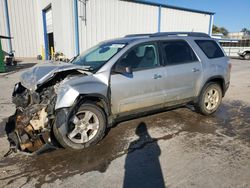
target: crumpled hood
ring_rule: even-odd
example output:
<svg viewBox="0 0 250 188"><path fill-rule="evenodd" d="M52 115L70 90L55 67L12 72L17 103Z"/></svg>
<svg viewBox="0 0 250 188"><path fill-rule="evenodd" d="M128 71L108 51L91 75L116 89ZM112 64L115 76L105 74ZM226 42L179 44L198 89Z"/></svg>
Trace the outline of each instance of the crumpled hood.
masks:
<svg viewBox="0 0 250 188"><path fill-rule="evenodd" d="M70 63L58 62L48 62L44 63L40 63L35 66L31 68L27 71L21 74L20 79L22 85L28 89L32 90L36 90L38 85L41 84L49 79L55 75L55 73L61 72L69 70L80 70L84 71L84 73L89 74L91 74L89 72L85 72L86 70L88 67L76 65Z"/></svg>

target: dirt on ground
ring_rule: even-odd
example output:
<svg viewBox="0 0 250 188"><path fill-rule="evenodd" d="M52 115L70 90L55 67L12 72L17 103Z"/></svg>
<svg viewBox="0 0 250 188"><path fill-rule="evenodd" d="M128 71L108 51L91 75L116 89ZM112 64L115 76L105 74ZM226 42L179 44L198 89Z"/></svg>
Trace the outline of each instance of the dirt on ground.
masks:
<svg viewBox="0 0 250 188"><path fill-rule="evenodd" d="M15 108L11 101L11 92L22 70L0 74L0 123L0 187L126 187L250 187L250 80L250 61L232 59L231 84L221 106L217 112L210 116L204 116L196 113L191 106L174 109L120 123L110 130L103 140L98 145L79 151L64 149L55 149L39 155L31 156L20 153L14 154L7 157L3 157L9 146L4 129L7 118L14 113Z"/></svg>

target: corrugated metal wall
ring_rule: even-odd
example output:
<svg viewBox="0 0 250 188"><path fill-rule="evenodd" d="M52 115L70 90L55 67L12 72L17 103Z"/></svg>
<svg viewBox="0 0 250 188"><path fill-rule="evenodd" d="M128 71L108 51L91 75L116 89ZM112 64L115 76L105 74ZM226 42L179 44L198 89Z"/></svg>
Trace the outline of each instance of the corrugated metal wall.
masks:
<svg viewBox="0 0 250 188"><path fill-rule="evenodd" d="M53 22L53 31L54 39L55 51L64 53L68 58L70 58L74 56L75 52L75 42L74 37L75 39L74 27L73 0L53 0L52 3L51 10L52 8Z"/></svg>
<svg viewBox="0 0 250 188"><path fill-rule="evenodd" d="M44 48L44 38L42 14L42 10L51 6L52 13L54 41L55 51L59 51L64 53L69 58L75 55L76 50L75 39L75 24L73 4L74 0L8 0L11 31L11 33L14 38L12 42L13 50L16 50L16 56L27 57L34 57L41 53L42 45ZM158 32L159 6L131 2L119 0L90 0L86 1L86 13L85 10L84 0L78 0L78 15L80 52L81 52L101 41L113 38L121 37L127 34L140 33L151 33ZM161 31L197 31L209 33L209 24L210 16L211 15L163 7L161 9ZM0 34L6 35L6 25L4 17L4 0L0 0ZM7 40L2 40L4 50L8 49ZM82 19L86 16L86 20Z"/></svg>
<svg viewBox="0 0 250 188"><path fill-rule="evenodd" d="M154 6L135 3L125 1L115 0L87 0L86 15L86 22L80 18L79 23L80 51L84 51L85 49L90 47L96 44L101 41L109 39L123 36L127 34L142 33L148 33L157 32L158 24L158 7ZM79 16L85 16L84 8L84 4L78 1L79 5Z"/></svg>
<svg viewBox="0 0 250 188"><path fill-rule="evenodd" d="M10 27L11 35L14 39L12 41L12 47L17 57L35 57L39 52L38 32L37 15L37 10L36 1L32 0L8 0L8 6L10 21ZM0 0L0 28L1 35L6 35L6 26L4 12L4 0ZM9 52L6 39L3 43L3 50Z"/></svg>
<svg viewBox="0 0 250 188"><path fill-rule="evenodd" d="M52 13L52 9L50 9L46 11L46 21L47 33L52 33L53 31L53 24Z"/></svg>
<svg viewBox="0 0 250 188"><path fill-rule="evenodd" d="M186 31L203 32L208 33L209 29L210 15L206 14L185 11L181 10L166 8L162 8L161 13L161 30L162 32L167 31Z"/></svg>
<svg viewBox="0 0 250 188"><path fill-rule="evenodd" d="M53 29L54 43L55 51L64 53L70 59L73 55L74 57L75 50L74 31L73 0L36 0L38 3L37 8L38 6L38 17L39 37L39 41L40 49L45 48L44 39L43 24L42 11L48 8L49 7L51 7L53 24L52 25Z"/></svg>

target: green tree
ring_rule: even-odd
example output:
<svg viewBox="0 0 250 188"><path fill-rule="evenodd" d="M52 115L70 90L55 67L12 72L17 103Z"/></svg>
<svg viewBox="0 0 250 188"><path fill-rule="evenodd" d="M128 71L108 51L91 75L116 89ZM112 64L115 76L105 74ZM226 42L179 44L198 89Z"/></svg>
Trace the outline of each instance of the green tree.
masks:
<svg viewBox="0 0 250 188"><path fill-rule="evenodd" d="M227 36L229 32L228 31L226 28L222 27L220 29L221 33L225 36Z"/></svg>
<svg viewBox="0 0 250 188"><path fill-rule="evenodd" d="M223 27L219 27L215 25L213 25L213 30L212 28L213 33L221 33L225 36L229 35L227 34L229 33L227 29Z"/></svg>
<svg viewBox="0 0 250 188"><path fill-rule="evenodd" d="M244 28L240 31L243 32L245 32L250 31L246 28Z"/></svg>
<svg viewBox="0 0 250 188"><path fill-rule="evenodd" d="M218 27L215 25L213 25L212 32L215 33L220 33L219 27Z"/></svg>
<svg viewBox="0 0 250 188"><path fill-rule="evenodd" d="M243 32L246 34L244 35L250 35L250 30L246 28L244 28L240 31Z"/></svg>

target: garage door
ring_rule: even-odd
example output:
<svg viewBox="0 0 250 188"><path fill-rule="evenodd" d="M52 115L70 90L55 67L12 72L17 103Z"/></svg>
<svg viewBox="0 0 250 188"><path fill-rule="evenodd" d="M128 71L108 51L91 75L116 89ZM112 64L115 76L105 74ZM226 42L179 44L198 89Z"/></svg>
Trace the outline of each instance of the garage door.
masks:
<svg viewBox="0 0 250 188"><path fill-rule="evenodd" d="M53 31L53 24L52 13L52 9L51 8L47 10L46 13L46 19L47 33L52 33Z"/></svg>

